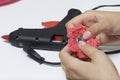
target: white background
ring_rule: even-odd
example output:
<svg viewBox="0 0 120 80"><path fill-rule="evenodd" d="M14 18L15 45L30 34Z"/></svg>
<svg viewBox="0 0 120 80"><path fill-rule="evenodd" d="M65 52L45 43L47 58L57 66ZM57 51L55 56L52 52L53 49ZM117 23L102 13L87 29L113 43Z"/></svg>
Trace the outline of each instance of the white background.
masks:
<svg viewBox="0 0 120 80"><path fill-rule="evenodd" d="M5 34L9 34L10 32L15 30L21 27L26 28L44 28L41 26L41 22L47 21L56 20L60 21L66 15L68 10L72 8L80 9L83 12L87 10L89 10L97 6L105 4L120 4L120 0L22 0L22 1L9 5L1 7L0 8L0 36L4 35ZM17 48L4 41L4 40L0 38L0 80L66 80L64 73L61 67L53 67L45 65L41 65L27 57L27 55L21 48ZM59 61L59 57L58 56L59 52L49 51L39 50L38 52L48 60L51 61ZM115 54L113 55L109 55L110 59L113 61L119 72L120 74L120 54ZM120 11L120 8L115 8L109 7L111 8L102 8L98 10L113 11Z"/></svg>

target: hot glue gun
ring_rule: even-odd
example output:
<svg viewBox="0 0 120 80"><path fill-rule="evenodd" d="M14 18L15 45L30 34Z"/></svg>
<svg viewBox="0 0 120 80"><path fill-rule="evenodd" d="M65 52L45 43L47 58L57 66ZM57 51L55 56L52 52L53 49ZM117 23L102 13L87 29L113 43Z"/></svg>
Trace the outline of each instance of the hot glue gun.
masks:
<svg viewBox="0 0 120 80"><path fill-rule="evenodd" d="M71 9L67 12L69 13L55 26L51 28L45 29L29 29L19 28L19 29L12 32L8 35L5 35L1 37L7 40L14 46L21 48L23 48L23 49L28 55L30 57L41 64L43 63L50 64L54 64L52 65L56 64L57 65L61 63L52 62L54 63L46 61L45 60L45 59L38 54L34 49L48 50L59 51L67 44L67 38L66 34L67 36L65 25L69 20L78 15L82 13L79 10L75 9Z"/></svg>

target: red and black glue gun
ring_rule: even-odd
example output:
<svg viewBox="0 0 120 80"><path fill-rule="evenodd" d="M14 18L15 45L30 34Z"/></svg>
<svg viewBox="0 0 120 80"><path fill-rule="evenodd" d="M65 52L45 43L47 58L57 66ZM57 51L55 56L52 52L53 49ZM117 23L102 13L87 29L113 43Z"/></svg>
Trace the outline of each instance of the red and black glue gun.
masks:
<svg viewBox="0 0 120 80"><path fill-rule="evenodd" d="M58 63L52 63L45 61L45 59L38 54L34 49L52 50L57 51L61 50L67 43L67 36L66 36L67 34L65 26L66 22L67 22L74 17L82 13L79 10L75 9L71 9L67 12L69 13L55 26L51 28L45 29L29 29L19 28L19 29L14 31L9 34L9 36L1 36L5 39L9 39L7 40L14 46L18 47L23 48L24 51L28 53L29 57L30 57L35 60L41 64L41 63L54 64L60 64Z"/></svg>

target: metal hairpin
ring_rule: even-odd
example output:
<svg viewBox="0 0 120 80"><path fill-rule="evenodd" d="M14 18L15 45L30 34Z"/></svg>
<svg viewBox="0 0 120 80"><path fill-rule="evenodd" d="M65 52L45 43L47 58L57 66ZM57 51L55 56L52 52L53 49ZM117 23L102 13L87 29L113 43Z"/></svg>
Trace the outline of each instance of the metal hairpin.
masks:
<svg viewBox="0 0 120 80"><path fill-rule="evenodd" d="M79 36L77 39L77 42L82 41L84 41L83 36Z"/></svg>

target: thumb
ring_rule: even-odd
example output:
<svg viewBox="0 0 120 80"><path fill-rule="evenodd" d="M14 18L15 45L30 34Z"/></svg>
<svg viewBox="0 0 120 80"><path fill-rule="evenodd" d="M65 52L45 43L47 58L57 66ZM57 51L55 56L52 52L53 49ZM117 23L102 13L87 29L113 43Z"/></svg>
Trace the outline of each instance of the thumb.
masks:
<svg viewBox="0 0 120 80"><path fill-rule="evenodd" d="M79 47L84 53L86 55L91 59L93 60L91 61L97 61L95 62L101 61L101 57L103 60L103 58L107 58L106 57L105 53L87 44L83 41L79 41L79 45L80 43Z"/></svg>
<svg viewBox="0 0 120 80"><path fill-rule="evenodd" d="M85 39L88 39L93 36L97 36L99 33L104 32L110 32L112 30L111 25L112 25L109 21L101 20L103 21L99 21L99 22L92 25L91 25L83 35L84 40Z"/></svg>

